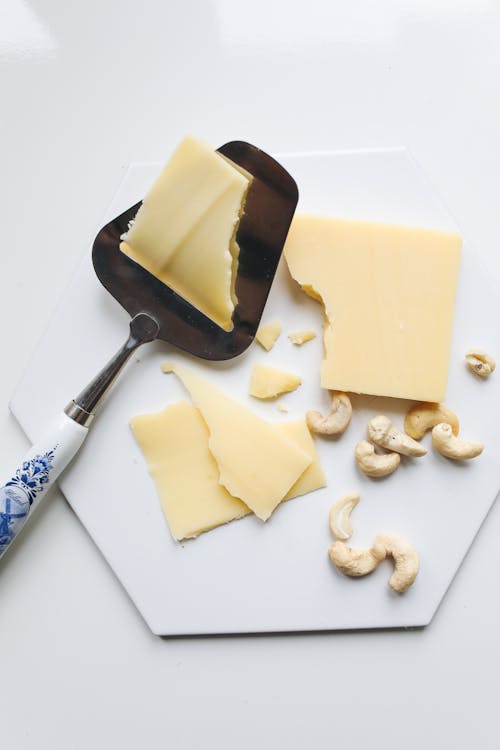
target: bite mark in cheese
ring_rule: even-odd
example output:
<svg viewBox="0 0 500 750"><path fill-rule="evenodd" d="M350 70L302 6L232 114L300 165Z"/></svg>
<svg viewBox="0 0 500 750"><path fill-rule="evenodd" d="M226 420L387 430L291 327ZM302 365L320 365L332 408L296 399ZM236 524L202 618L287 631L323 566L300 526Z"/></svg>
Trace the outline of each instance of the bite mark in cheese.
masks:
<svg viewBox="0 0 500 750"><path fill-rule="evenodd" d="M149 472L155 483L172 536L177 540L194 537L203 532L250 513L246 504L231 496L219 482L219 470L215 460L208 447L209 432L206 425L198 410L187 402L178 402L157 413L135 416L130 422L133 433L145 458Z"/></svg>
<svg viewBox="0 0 500 750"><path fill-rule="evenodd" d="M301 378L295 375L279 369L261 364L255 364L251 373L249 393L256 398L265 399L274 398L281 394L295 390L301 383Z"/></svg>
<svg viewBox="0 0 500 750"><path fill-rule="evenodd" d="M455 301L462 241L457 233L303 215L295 215L284 250L291 274L307 293L323 302L325 310L324 357L321 369L321 386L329 389L442 403L445 397Z"/></svg>
<svg viewBox="0 0 500 750"><path fill-rule="evenodd" d="M277 319L266 324L259 326L259 327L255 336L256 341L268 352L273 347L281 333L282 329L282 325Z"/></svg>
<svg viewBox="0 0 500 750"><path fill-rule="evenodd" d="M235 237L251 176L201 141L188 136L180 144L145 198L120 246L122 250L224 329L230 331L236 299L234 287L239 249Z"/></svg>
<svg viewBox="0 0 500 750"><path fill-rule="evenodd" d="M242 502L231 496L219 481L219 468L209 449L209 433L206 424L197 408L186 402L178 402L167 407L160 412L136 416L130 422L133 433L146 461L149 473L154 481L170 531L176 540L195 537L204 532L251 513L250 509ZM275 429L285 435L310 456L312 462L285 496L285 501L325 486L325 481L314 442L303 419L298 421L273 425Z"/></svg>
<svg viewBox="0 0 500 750"><path fill-rule="evenodd" d="M232 400L216 387L196 374L193 370L179 365L166 364L161 368L166 372L174 372L181 380L204 418L210 433L209 447L219 467L220 481L233 496L239 498L262 520L267 519L312 461L307 452L296 446L294 442L274 429L272 425L260 418L248 409Z"/></svg>

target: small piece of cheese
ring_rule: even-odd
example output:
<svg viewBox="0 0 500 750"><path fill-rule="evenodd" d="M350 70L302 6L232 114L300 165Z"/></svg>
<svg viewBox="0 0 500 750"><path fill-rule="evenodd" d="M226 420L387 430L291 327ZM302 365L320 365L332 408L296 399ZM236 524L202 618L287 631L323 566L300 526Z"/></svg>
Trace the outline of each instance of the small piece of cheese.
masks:
<svg viewBox="0 0 500 750"><path fill-rule="evenodd" d="M264 399L273 398L283 393L290 392L296 389L302 383L301 378L295 375L276 368L267 366L262 364L255 364L252 371L250 382L249 394L257 398Z"/></svg>
<svg viewBox="0 0 500 750"><path fill-rule="evenodd" d="M208 447L209 432L206 425L198 410L187 402L178 402L157 413L135 416L130 422L133 433L146 460L149 473L155 482L165 516L173 537L178 540L196 536L200 533L248 514L250 510L244 503L233 497L219 482L219 470L215 460Z"/></svg>
<svg viewBox="0 0 500 750"><path fill-rule="evenodd" d="M259 327L255 336L256 341L267 351L271 349L280 335L282 330L282 325L277 319Z"/></svg>
<svg viewBox="0 0 500 750"><path fill-rule="evenodd" d="M260 418L248 409L232 400L216 387L196 374L192 369L178 365L165 364L162 369L166 372L173 371L181 380L204 418L210 433L209 447L219 467L220 481L233 496L239 498L262 520L266 520L297 480L311 463L311 459L307 452L299 448L289 439L275 430L272 425Z"/></svg>
<svg viewBox="0 0 500 750"><path fill-rule="evenodd" d="M278 402L276 405L277 410L283 413L287 413L290 411L289 410L285 403L281 402Z"/></svg>
<svg viewBox="0 0 500 750"><path fill-rule="evenodd" d="M123 251L224 329L230 330L236 300L234 286L239 249L235 237L251 176L200 140L190 137L182 141L146 196L120 246Z"/></svg>
<svg viewBox="0 0 500 750"><path fill-rule="evenodd" d="M284 251L291 274L308 294L322 301L325 309L324 356L321 371L321 386L328 389L441 403L445 398L455 299L461 255L461 237L456 233L313 216L297 215L293 220Z"/></svg>
<svg viewBox="0 0 500 750"><path fill-rule="evenodd" d="M195 537L204 532L251 513L250 509L242 502L231 496L219 481L219 468L209 449L209 433L206 424L197 408L186 402L178 402L167 407L159 413L140 415L131 419L130 424L134 435L146 461L149 472L156 486L167 522L173 537L177 540ZM314 442L303 419L293 422L276 424L272 426L291 440L310 457L312 462L285 496L285 501L325 486L325 481Z"/></svg>
<svg viewBox="0 0 500 750"><path fill-rule="evenodd" d="M307 342L316 338L316 333L311 330L300 330L289 334L288 337L293 344L299 346Z"/></svg>

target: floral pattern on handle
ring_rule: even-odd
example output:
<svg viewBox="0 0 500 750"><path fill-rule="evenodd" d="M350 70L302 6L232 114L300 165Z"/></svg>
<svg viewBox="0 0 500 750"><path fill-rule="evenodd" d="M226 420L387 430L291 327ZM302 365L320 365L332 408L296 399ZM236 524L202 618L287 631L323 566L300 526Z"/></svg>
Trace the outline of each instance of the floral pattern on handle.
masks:
<svg viewBox="0 0 500 750"><path fill-rule="evenodd" d="M0 490L0 557L7 548L26 520L32 504L38 493L42 492L49 479L49 475L54 465L55 452L58 446L42 455L37 455L25 461L16 471L13 477Z"/></svg>

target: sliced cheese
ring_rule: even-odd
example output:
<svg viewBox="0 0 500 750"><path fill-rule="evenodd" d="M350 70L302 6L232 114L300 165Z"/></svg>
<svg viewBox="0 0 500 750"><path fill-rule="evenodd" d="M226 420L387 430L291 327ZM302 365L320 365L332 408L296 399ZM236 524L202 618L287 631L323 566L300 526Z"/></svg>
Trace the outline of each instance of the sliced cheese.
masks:
<svg viewBox="0 0 500 750"><path fill-rule="evenodd" d="M314 441L304 419L300 419L292 422L288 422L278 423L273 426L280 431L304 450L311 457L312 462L288 492L284 499L287 500L303 495L326 486L326 478L322 469Z"/></svg>
<svg viewBox="0 0 500 750"><path fill-rule="evenodd" d="M259 326L255 338L258 343L268 352L273 347L281 333L282 327L280 321L275 320L266 324Z"/></svg>
<svg viewBox="0 0 500 750"><path fill-rule="evenodd" d="M242 502L232 496L219 482L219 468L209 449L209 433L205 422L198 409L187 402L178 402L157 413L135 416L130 422L133 433L146 461L149 473L154 481L170 531L176 540L195 537L204 532L251 513L250 509ZM325 486L325 478L320 465L317 451L304 419L298 421L273 425L274 429L291 440L311 458L311 463L286 495L284 501Z"/></svg>
<svg viewBox="0 0 500 750"><path fill-rule="evenodd" d="M234 287L239 249L235 237L251 176L199 140L189 137L180 144L145 198L120 246L123 251L174 290L225 330L231 330L236 297Z"/></svg>
<svg viewBox="0 0 500 750"><path fill-rule="evenodd" d="M290 392L296 389L301 383L301 378L295 375L279 369L261 364L255 364L251 373L249 393L256 398L265 399L273 398L283 393Z"/></svg>
<svg viewBox="0 0 500 750"><path fill-rule="evenodd" d="M267 519L312 461L307 452L296 446L291 440L274 429L272 425L260 418L244 406L233 401L220 390L188 368L178 365L165 364L162 369L166 372L173 371L182 381L205 420L210 434L209 447L219 467L220 481L233 496L240 499L263 520Z"/></svg>
<svg viewBox="0 0 500 750"><path fill-rule="evenodd" d="M317 337L314 331L307 329L289 333L288 337L294 345L299 346Z"/></svg>
<svg viewBox="0 0 500 750"><path fill-rule="evenodd" d="M442 403L445 397L455 301L461 254L461 237L456 233L313 216L299 215L294 218L285 247L285 255L291 274L308 294L323 302L325 312L324 355L321 371L321 386L329 389Z"/></svg>
<svg viewBox="0 0 500 750"><path fill-rule="evenodd" d="M219 469L208 447L209 434L206 424L197 409L187 402L178 402L157 413L135 416L130 422L133 433L145 458L149 472L155 483L172 536L178 540L191 537L245 515L251 512L244 503L233 497L219 482Z"/></svg>

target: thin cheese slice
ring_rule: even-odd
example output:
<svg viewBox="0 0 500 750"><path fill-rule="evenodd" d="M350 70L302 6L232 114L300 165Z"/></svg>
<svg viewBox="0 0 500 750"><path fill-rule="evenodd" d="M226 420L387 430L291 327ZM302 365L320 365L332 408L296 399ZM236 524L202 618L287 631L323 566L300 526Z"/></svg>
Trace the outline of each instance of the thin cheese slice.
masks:
<svg viewBox="0 0 500 750"><path fill-rule="evenodd" d="M209 145L189 136L180 144L145 198L120 246L123 251L160 279L225 330L230 330L236 300L234 287L239 249L235 237L251 176L215 151Z"/></svg>
<svg viewBox="0 0 500 750"><path fill-rule="evenodd" d="M292 275L309 295L322 301L325 309L324 356L321 371L321 386L329 389L442 403L445 398L455 299L459 270L462 240L457 233L312 216L300 215L294 218L285 247L285 256Z"/></svg>
<svg viewBox="0 0 500 750"><path fill-rule="evenodd" d="M249 393L256 398L265 399L274 398L281 394L295 390L301 383L301 378L298 376L280 369L261 364L255 364L251 373Z"/></svg>
<svg viewBox="0 0 500 750"><path fill-rule="evenodd" d="M203 532L250 513L248 507L239 500L231 496L219 482L219 469L208 447L209 432L206 425L198 410L187 402L182 401L172 405L157 413L135 416L130 422L133 433L145 458L149 472L155 483L172 536L177 540L194 537Z"/></svg>
<svg viewBox="0 0 500 750"><path fill-rule="evenodd" d="M288 337L293 344L297 346L300 346L315 338L316 334L314 331L307 329L289 333Z"/></svg>
<svg viewBox="0 0 500 750"><path fill-rule="evenodd" d="M154 481L170 531L176 540L196 537L201 533L251 513L250 509L241 501L231 496L219 481L219 469L209 449L209 433L206 424L197 408L186 402L178 402L157 413L135 416L130 422L133 433L146 461L149 473ZM273 425L274 429L286 436L309 455L312 462L286 495L285 501L325 486L325 481L314 442L303 419L297 421Z"/></svg>
<svg viewBox="0 0 500 750"><path fill-rule="evenodd" d="M165 364L162 369L166 372L173 371L182 381L202 415L210 432L209 447L219 467L220 481L233 496L239 498L262 520L267 519L312 461L307 452L298 447L289 439L275 430L272 425L260 418L248 409L232 400L216 387L196 374L193 370L179 365Z"/></svg>

